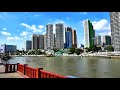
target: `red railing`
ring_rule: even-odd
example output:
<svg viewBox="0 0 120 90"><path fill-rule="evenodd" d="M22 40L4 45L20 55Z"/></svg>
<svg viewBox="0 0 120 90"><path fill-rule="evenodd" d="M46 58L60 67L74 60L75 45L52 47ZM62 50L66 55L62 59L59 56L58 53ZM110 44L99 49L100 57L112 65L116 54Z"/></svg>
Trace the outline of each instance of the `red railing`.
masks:
<svg viewBox="0 0 120 90"><path fill-rule="evenodd" d="M20 73L24 73L24 65L20 64L17 64L17 71L22 72Z"/></svg>
<svg viewBox="0 0 120 90"><path fill-rule="evenodd" d="M7 73L16 72L17 71L16 68L17 65L15 64L6 64L5 67L5 73Z"/></svg>
<svg viewBox="0 0 120 90"><path fill-rule="evenodd" d="M25 69L25 75L29 77L30 78L36 78L36 69L28 66L26 66Z"/></svg>
<svg viewBox="0 0 120 90"><path fill-rule="evenodd" d="M65 78L67 77L63 76L49 72L48 72L44 70L40 70L41 76L41 78Z"/></svg>
<svg viewBox="0 0 120 90"><path fill-rule="evenodd" d="M19 73L26 77L27 76L29 78L67 78L67 77L60 75L45 71L45 70L42 69L44 68L35 68L37 69L27 66L27 64L21 65L23 64L6 64L5 69L6 74L8 72L15 72L16 71L21 72ZM15 67L15 66L17 66L17 71Z"/></svg>

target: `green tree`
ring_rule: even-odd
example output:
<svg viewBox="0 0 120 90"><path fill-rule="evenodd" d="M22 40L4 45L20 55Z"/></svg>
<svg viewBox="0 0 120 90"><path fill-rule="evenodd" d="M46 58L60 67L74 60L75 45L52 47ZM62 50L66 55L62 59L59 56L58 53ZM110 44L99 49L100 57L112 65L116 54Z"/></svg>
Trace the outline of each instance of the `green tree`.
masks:
<svg viewBox="0 0 120 90"><path fill-rule="evenodd" d="M74 54L75 52L75 48L71 48L69 49L70 53L70 54Z"/></svg>
<svg viewBox="0 0 120 90"><path fill-rule="evenodd" d="M114 49L111 45L107 47L106 46L105 50L112 51L114 51Z"/></svg>
<svg viewBox="0 0 120 90"><path fill-rule="evenodd" d="M87 52L94 51L92 52L97 52L103 49L100 48L102 47L98 47L95 45L91 46L89 48L85 48Z"/></svg>
<svg viewBox="0 0 120 90"><path fill-rule="evenodd" d="M83 51L82 49L75 49L75 53L78 55L79 55L84 52Z"/></svg>

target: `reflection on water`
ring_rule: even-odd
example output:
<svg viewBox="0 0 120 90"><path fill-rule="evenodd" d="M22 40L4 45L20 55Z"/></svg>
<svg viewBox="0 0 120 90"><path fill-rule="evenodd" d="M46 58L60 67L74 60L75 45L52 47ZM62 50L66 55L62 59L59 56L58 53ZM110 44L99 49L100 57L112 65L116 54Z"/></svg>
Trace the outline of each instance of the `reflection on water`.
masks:
<svg viewBox="0 0 120 90"><path fill-rule="evenodd" d="M79 77L80 77L97 78L95 77L100 78L119 78L120 76L120 69L119 71L120 65L120 60L118 59L114 59L99 57L13 57L13 59L8 61L11 63L15 63L28 64L30 66L35 67L33 68L40 67L38 68L42 67L45 70L56 73L67 76L69 75Z"/></svg>

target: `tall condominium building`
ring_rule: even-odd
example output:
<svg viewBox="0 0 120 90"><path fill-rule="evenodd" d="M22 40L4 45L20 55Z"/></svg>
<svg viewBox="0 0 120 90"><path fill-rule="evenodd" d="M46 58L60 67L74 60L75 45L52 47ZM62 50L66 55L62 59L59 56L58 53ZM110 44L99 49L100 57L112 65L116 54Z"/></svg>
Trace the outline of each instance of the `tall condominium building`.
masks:
<svg viewBox="0 0 120 90"><path fill-rule="evenodd" d="M46 27L46 48L49 49L53 49L53 25L52 24L48 24Z"/></svg>
<svg viewBox="0 0 120 90"><path fill-rule="evenodd" d="M113 47L115 51L120 51L120 12L110 12L110 16L111 30L111 42Z"/></svg>
<svg viewBox="0 0 120 90"><path fill-rule="evenodd" d="M67 27L66 29L65 27L65 45L66 43L65 48L72 48L72 28L71 27Z"/></svg>
<svg viewBox="0 0 120 90"><path fill-rule="evenodd" d="M32 50L31 49L32 45L32 41L28 40L26 40L26 51Z"/></svg>
<svg viewBox="0 0 120 90"><path fill-rule="evenodd" d="M64 27L62 23L58 23L57 25L56 23L56 48L61 49L65 48L64 47Z"/></svg>
<svg viewBox="0 0 120 90"><path fill-rule="evenodd" d="M93 30L93 26L91 22L90 23L90 19L89 21L88 19L84 21L84 33L85 45L84 45L86 49L86 47L90 47L94 45L95 37L95 30Z"/></svg>
<svg viewBox="0 0 120 90"><path fill-rule="evenodd" d="M38 49L44 49L44 35L38 35L38 46L39 44Z"/></svg>
<svg viewBox="0 0 120 90"><path fill-rule="evenodd" d="M53 38L53 47L56 48L55 41L56 43L56 38L54 33Z"/></svg>
<svg viewBox="0 0 120 90"><path fill-rule="evenodd" d="M38 43L38 39L37 34L33 34L32 37L32 48L33 50L37 50L39 45L38 45L37 41Z"/></svg>
<svg viewBox="0 0 120 90"><path fill-rule="evenodd" d="M102 37L102 45L106 45L104 46L108 45L111 45L111 36L105 35L103 36Z"/></svg>
<svg viewBox="0 0 120 90"><path fill-rule="evenodd" d="M77 48L77 37L76 30L72 30L72 46L73 48Z"/></svg>
<svg viewBox="0 0 120 90"><path fill-rule="evenodd" d="M95 45L102 45L101 36L97 35L99 36L95 36Z"/></svg>
<svg viewBox="0 0 120 90"><path fill-rule="evenodd" d="M44 49L44 35L40 35L34 34L32 36L32 49L35 50L40 49Z"/></svg>
<svg viewBox="0 0 120 90"><path fill-rule="evenodd" d="M44 34L44 49L48 49L46 47L46 34Z"/></svg>

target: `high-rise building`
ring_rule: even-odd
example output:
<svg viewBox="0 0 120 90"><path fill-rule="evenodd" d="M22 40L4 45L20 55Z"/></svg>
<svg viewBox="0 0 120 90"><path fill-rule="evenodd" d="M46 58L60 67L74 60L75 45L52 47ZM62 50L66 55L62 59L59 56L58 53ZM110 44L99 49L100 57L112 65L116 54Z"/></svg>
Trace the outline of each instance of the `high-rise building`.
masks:
<svg viewBox="0 0 120 90"><path fill-rule="evenodd" d="M84 21L84 34L85 44L85 48L88 47L88 48L94 45L95 37L95 30L93 30L93 26L91 22L90 23L90 19L89 21L88 19Z"/></svg>
<svg viewBox="0 0 120 90"><path fill-rule="evenodd" d="M46 27L46 48L49 49L53 49L53 25L52 24L48 24Z"/></svg>
<svg viewBox="0 0 120 90"><path fill-rule="evenodd" d="M48 49L46 47L46 34L44 34L44 49Z"/></svg>
<svg viewBox="0 0 120 90"><path fill-rule="evenodd" d="M31 49L32 45L32 41L28 40L26 40L26 51L32 50Z"/></svg>
<svg viewBox="0 0 120 90"><path fill-rule="evenodd" d="M32 48L33 50L44 49L44 35L40 35L34 34L32 36Z"/></svg>
<svg viewBox="0 0 120 90"><path fill-rule="evenodd" d="M54 33L53 40L53 47L56 48L55 41L56 43L56 38Z"/></svg>
<svg viewBox="0 0 120 90"><path fill-rule="evenodd" d="M102 37L102 45L107 46L107 45L111 45L111 36L105 35L103 36Z"/></svg>
<svg viewBox="0 0 120 90"><path fill-rule="evenodd" d="M95 45L98 45L96 46L101 45L102 45L101 36L97 35L99 36L95 36Z"/></svg>
<svg viewBox="0 0 120 90"><path fill-rule="evenodd" d="M4 44L0 45L0 53L9 53L13 54L14 53L17 51L17 46L15 45L9 45Z"/></svg>
<svg viewBox="0 0 120 90"><path fill-rule="evenodd" d="M72 48L72 28L71 27L67 27L66 29L65 27L65 45L66 43L65 48Z"/></svg>
<svg viewBox="0 0 120 90"><path fill-rule="evenodd" d="M77 37L76 30L72 30L72 46L73 48L77 48Z"/></svg>
<svg viewBox="0 0 120 90"><path fill-rule="evenodd" d="M57 25L56 23L56 48L61 49L65 48L64 47L64 27L62 23L58 23Z"/></svg>
<svg viewBox="0 0 120 90"><path fill-rule="evenodd" d="M120 51L120 12L110 12L110 17L111 31L111 42L113 47L115 51Z"/></svg>
<svg viewBox="0 0 120 90"><path fill-rule="evenodd" d="M37 50L39 45L38 45L37 41L38 43L38 39L37 34L33 34L32 37L32 48L33 50Z"/></svg>
<svg viewBox="0 0 120 90"><path fill-rule="evenodd" d="M44 49L44 35L38 35L38 46L39 44L38 49Z"/></svg>

